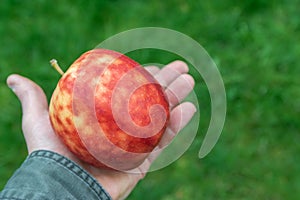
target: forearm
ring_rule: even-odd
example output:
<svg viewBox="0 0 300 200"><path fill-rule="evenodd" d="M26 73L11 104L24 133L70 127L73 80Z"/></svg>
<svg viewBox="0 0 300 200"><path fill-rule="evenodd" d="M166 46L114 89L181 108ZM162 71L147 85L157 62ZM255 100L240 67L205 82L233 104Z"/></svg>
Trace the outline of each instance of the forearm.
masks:
<svg viewBox="0 0 300 200"><path fill-rule="evenodd" d="M70 160L56 153L48 151L40 150L41 151L36 151L30 154L19 169L14 174L7 183L0 195L0 199L29 199L33 200L38 199L90 199L88 200L97 199L106 200L111 199L107 192L105 192L101 185L87 172L79 166Z"/></svg>

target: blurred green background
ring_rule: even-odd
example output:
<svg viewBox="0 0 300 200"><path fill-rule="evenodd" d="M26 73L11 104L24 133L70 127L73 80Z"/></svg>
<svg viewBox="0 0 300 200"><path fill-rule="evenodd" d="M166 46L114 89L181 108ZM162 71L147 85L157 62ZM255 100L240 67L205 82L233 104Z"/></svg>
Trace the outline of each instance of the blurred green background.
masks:
<svg viewBox="0 0 300 200"><path fill-rule="evenodd" d="M207 50L218 66L225 84L228 104L226 123L220 139L213 151L204 159L198 159L198 152L207 129L210 116L210 99L204 83L199 75L193 74L197 82L196 89L198 94L201 111L200 129L192 145L181 158L169 166L159 171L150 173L140 183L128 199L266 199L300 199L300 118L300 59L300 16L299 12L300 2L296 0L277 1L273 0L224 0L201 1L181 0L149 1L127 0L99 1L71 0L54 1L38 0L34 1L12 0L1 0L0 7L0 170L0 190L4 187L5 183L26 157L26 148L21 131L21 106L14 94L8 89L5 83L6 77L12 73L18 73L28 77L40 85L45 91L49 99L60 76L49 66L49 59L54 58L58 59L62 68L66 69L80 54L92 48L105 39L119 32L138 27L155 26L173 29L188 35L197 41ZM154 62L166 64L175 59L181 59L174 55L166 52L151 50L131 52L132 57L140 63Z"/></svg>

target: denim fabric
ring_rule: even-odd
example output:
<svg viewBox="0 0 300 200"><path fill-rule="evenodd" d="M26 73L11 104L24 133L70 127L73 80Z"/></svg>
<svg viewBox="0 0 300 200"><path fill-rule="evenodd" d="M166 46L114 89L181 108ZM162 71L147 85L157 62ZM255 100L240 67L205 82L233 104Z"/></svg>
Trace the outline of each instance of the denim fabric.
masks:
<svg viewBox="0 0 300 200"><path fill-rule="evenodd" d="M63 200L67 199L69 200L73 199L92 200L96 199L105 200L110 200L111 198L108 193L104 191L100 184L87 172L72 161L56 153L50 151L40 150L30 154L18 170L14 174L7 183L4 189L0 193L0 199L29 200L55 200L53 199Z"/></svg>

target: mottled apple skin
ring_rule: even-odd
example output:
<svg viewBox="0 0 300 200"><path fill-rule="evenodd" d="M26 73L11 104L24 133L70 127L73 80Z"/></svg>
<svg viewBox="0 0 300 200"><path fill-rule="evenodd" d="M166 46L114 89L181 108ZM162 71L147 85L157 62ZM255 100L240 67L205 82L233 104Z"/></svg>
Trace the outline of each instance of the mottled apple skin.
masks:
<svg viewBox="0 0 300 200"><path fill-rule="evenodd" d="M49 108L50 120L55 133L60 137L65 145L79 158L84 161L97 167L111 168L118 170L127 170L132 169L140 165L146 157L158 144L165 130L169 120L169 105L163 89L147 71L136 62L126 56L112 50L100 49L94 49L83 54L72 64L59 81L56 88L53 93ZM147 137L147 133L139 132L137 138L136 133L129 134L124 131L115 120L112 110L112 106L120 104L120 111L126 106L121 106L123 101L128 101L128 112L132 121L138 126L147 126L151 121L149 114L151 107L156 104L160 105L164 110L164 117L159 113L152 116L157 120L164 120L164 124L159 130ZM121 96L112 102L114 89L118 83L130 70L134 70L134 75L130 77L128 84L128 88L134 84L143 84L137 89L130 95L129 99ZM122 90L126 90L126 86ZM119 112L125 112L125 110Z"/></svg>

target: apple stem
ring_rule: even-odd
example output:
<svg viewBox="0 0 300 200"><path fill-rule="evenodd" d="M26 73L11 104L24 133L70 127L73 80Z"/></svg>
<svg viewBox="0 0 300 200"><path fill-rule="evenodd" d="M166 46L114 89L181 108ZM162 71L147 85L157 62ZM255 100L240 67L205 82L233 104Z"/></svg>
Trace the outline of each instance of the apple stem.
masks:
<svg viewBox="0 0 300 200"><path fill-rule="evenodd" d="M58 64L56 59L52 59L51 61L50 59L50 64L54 67L56 71L62 75L64 74L64 73Z"/></svg>

